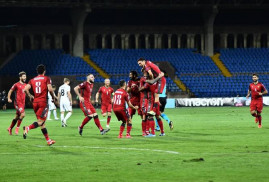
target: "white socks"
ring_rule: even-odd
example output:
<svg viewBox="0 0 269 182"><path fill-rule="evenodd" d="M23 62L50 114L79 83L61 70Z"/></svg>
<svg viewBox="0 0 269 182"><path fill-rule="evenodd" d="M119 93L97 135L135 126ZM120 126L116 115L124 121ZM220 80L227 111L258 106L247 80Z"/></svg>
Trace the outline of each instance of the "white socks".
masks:
<svg viewBox="0 0 269 182"><path fill-rule="evenodd" d="M68 119L72 114L72 112L68 112L64 119L65 124Z"/></svg>
<svg viewBox="0 0 269 182"><path fill-rule="evenodd" d="M51 111L49 110L48 112L47 119L50 120Z"/></svg>
<svg viewBox="0 0 269 182"><path fill-rule="evenodd" d="M55 110L53 110L54 117L56 120L57 116L57 111Z"/></svg>

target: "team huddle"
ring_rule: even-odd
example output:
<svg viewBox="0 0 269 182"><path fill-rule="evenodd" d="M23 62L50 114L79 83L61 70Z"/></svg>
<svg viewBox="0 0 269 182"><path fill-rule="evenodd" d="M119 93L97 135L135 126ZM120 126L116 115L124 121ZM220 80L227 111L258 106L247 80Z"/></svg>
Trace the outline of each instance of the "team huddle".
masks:
<svg viewBox="0 0 269 182"><path fill-rule="evenodd" d="M120 88L115 91L110 86L110 79L105 79L104 86L100 87L95 97L95 102L97 103L101 94L101 112L103 117L107 116L107 122L105 130L101 124L97 113L91 102L91 97L95 79L93 74L88 74L86 81L76 86L74 90L79 99L79 105L85 116L80 126L78 126L78 133L82 136L84 127L92 118L101 134L103 135L110 131L110 123L112 110L121 123L118 138L123 138L123 133L127 124L126 138L131 138L132 122L132 118L136 112L140 115L141 119L142 136L149 137L156 137L155 130L160 132L159 136L165 136L163 124L161 117L167 121L171 130L173 129L173 122L165 115L164 110L166 103L166 81L164 72L159 69L159 67L150 61L146 61L143 57L137 61L143 75L140 79L136 71L131 71L129 75L130 79L127 84L125 80L121 80L119 83ZM52 111L56 120L57 118L55 103L60 105L61 119L62 128L67 126L67 121L72 114L72 98L70 85L70 80L65 77L63 85L59 87L57 97L54 92L56 88L53 86L49 77L45 76L46 70L45 65L38 65L36 70L38 75L32 79L26 85L26 72L19 72L20 80L12 86L8 94L8 102L12 104L11 95L15 92L14 106L16 110L16 115L8 129L9 134L12 135L12 130L17 123L15 134L18 134L20 126L25 115L25 99L26 94L32 103L37 120L30 125L23 127L23 138L26 139L30 130L40 127L48 145L52 145L56 142L49 137L45 121L49 119ZM261 129L262 95L267 94L266 88L258 80L258 75L253 73L253 83L250 84L247 96L253 95L250 107L250 112L255 118L255 122L260 124L257 126ZM34 95L30 94L31 89ZM128 108L125 107L127 103ZM63 115L67 112L66 116Z"/></svg>

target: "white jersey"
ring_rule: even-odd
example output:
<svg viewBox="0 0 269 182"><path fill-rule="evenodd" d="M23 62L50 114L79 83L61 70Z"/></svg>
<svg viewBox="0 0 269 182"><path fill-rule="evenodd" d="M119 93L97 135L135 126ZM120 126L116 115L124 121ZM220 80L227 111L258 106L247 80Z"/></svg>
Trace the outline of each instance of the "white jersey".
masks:
<svg viewBox="0 0 269 182"><path fill-rule="evenodd" d="M48 94L48 100L49 110L53 110L57 108L56 107L54 103L51 95L49 91Z"/></svg>
<svg viewBox="0 0 269 182"><path fill-rule="evenodd" d="M61 97L60 98L60 103L63 102L70 102L69 98L68 97L68 92L70 92L70 86L66 84L62 84L64 85L60 86L58 92L59 92Z"/></svg>
<svg viewBox="0 0 269 182"><path fill-rule="evenodd" d="M68 97L68 92L70 92L70 86L65 84L64 83L61 87L60 85L58 92L59 92L61 97L60 98L60 110L61 112L68 111L72 111L72 103L70 103L70 101Z"/></svg>

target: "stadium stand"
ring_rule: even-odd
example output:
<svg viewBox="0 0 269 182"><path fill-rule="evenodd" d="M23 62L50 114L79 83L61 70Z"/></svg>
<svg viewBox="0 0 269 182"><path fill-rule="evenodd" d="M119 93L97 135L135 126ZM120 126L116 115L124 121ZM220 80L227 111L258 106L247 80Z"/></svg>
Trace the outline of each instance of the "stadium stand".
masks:
<svg viewBox="0 0 269 182"><path fill-rule="evenodd" d="M90 67L85 61L78 57L73 57L68 54L64 54L63 50L25 50L19 52L16 57L6 64L0 71L0 75L6 75L17 76L18 73L23 70L29 75L36 75L35 69L37 65L42 64L46 65L47 69L47 75L53 76L58 75L83 75L89 73L97 74L95 70ZM83 76L83 81L85 78Z"/></svg>
<svg viewBox="0 0 269 182"><path fill-rule="evenodd" d="M195 49L130 49L126 50L116 49L99 49L95 50L89 50L88 52L90 55L91 59L110 75L112 75L111 79L114 84L119 82L119 76L124 79L128 80L128 74L130 70L135 70L141 73L141 68L138 67L136 59L143 57L148 60L155 62L167 61L171 63L174 67L179 77L181 73L192 74L208 73L206 74L220 73L216 66L209 57L203 56L201 54L195 53ZM172 92L180 92L180 90L172 80L168 78L167 86L168 90Z"/></svg>
<svg viewBox="0 0 269 182"><path fill-rule="evenodd" d="M112 84L117 84L122 79L129 80L128 74L130 70L135 70L141 73L141 69L137 64L137 58L142 57L155 62L168 61L175 68L176 74L192 93L197 97L229 97L238 95L242 96L246 95L249 83L252 82L251 73L255 72L260 75L260 80L265 86L269 86L269 76L267 70L269 70L269 49L265 48L255 49L251 48L247 49L237 48L239 49L220 49L221 54L220 59L227 68L234 76L225 78L210 57L204 56L195 52L195 49L129 49L125 50L115 49L104 49L88 50L91 60L93 61L108 74L110 75ZM23 70L29 75L36 75L35 68L38 64L44 63L47 67L47 75L76 75L76 79L80 81L85 80L85 74L90 73L97 75L99 74L81 58L72 56L68 54L64 54L63 50L26 50L18 53L16 57L13 59L0 70L0 75L12 75L17 76L17 73ZM182 92L171 78L167 78L167 90L171 92ZM95 82L103 82L104 78L97 76Z"/></svg>

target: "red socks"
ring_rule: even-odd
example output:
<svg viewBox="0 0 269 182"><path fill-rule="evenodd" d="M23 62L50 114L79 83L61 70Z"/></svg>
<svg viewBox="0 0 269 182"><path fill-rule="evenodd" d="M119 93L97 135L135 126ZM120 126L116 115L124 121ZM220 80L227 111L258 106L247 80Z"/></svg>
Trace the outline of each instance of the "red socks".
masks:
<svg viewBox="0 0 269 182"><path fill-rule="evenodd" d="M102 125L101 127L100 121L98 117L98 115L94 116L94 121L96 125L99 129L100 131L103 130Z"/></svg>
<svg viewBox="0 0 269 182"><path fill-rule="evenodd" d="M46 128L45 128L41 129L41 130L46 140L48 141L49 139L48 133Z"/></svg>
<svg viewBox="0 0 269 182"><path fill-rule="evenodd" d="M39 126L37 122L35 122L28 126L29 128L29 130L37 128Z"/></svg>
<svg viewBox="0 0 269 182"><path fill-rule="evenodd" d="M85 117L80 127L82 129L84 126L85 125L90 121L92 117Z"/></svg>
<svg viewBox="0 0 269 182"><path fill-rule="evenodd" d="M110 124L111 116L108 116L107 119L107 125L109 125Z"/></svg>
<svg viewBox="0 0 269 182"><path fill-rule="evenodd" d="M132 128L132 124L127 124L127 134L130 134Z"/></svg>
<svg viewBox="0 0 269 182"><path fill-rule="evenodd" d="M17 120L13 119L10 126L11 129L14 127L17 122Z"/></svg>
<svg viewBox="0 0 269 182"><path fill-rule="evenodd" d="M261 124L262 119L261 115L259 115L257 116L259 123L260 126Z"/></svg>
<svg viewBox="0 0 269 182"><path fill-rule="evenodd" d="M153 118L149 118L151 119L148 119L149 125L150 130L151 128L151 134L154 135L155 135L155 122Z"/></svg>
<svg viewBox="0 0 269 182"><path fill-rule="evenodd" d="M122 123L120 127L120 130L119 135L123 135L122 134L125 128L125 123Z"/></svg>
<svg viewBox="0 0 269 182"><path fill-rule="evenodd" d="M17 127L21 127L20 126L22 122L22 120L20 118L17 123Z"/></svg>
<svg viewBox="0 0 269 182"><path fill-rule="evenodd" d="M142 132L145 133L146 133L146 123L148 123L144 120L142 120Z"/></svg>
<svg viewBox="0 0 269 182"><path fill-rule="evenodd" d="M161 119L159 118L157 121L161 131L161 133L164 133L163 123Z"/></svg>

